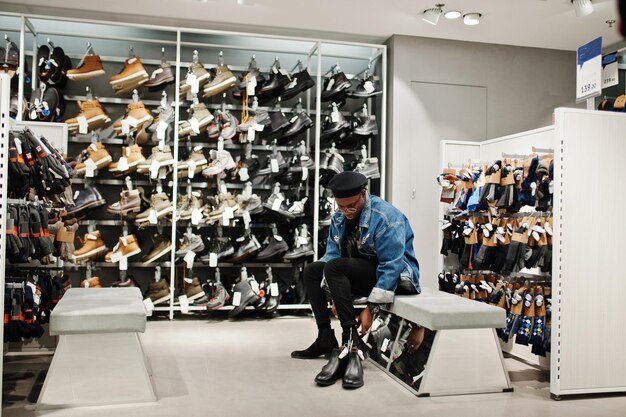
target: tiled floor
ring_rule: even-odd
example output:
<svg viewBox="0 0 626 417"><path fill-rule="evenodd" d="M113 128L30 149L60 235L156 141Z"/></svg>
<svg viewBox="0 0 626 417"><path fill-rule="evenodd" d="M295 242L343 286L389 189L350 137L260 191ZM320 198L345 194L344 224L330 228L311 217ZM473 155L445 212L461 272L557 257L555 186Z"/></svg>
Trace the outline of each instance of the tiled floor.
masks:
<svg viewBox="0 0 626 417"><path fill-rule="evenodd" d="M549 399L547 375L512 359L506 360L515 389L514 393L490 394L468 396L417 398L369 363L365 363L365 387L354 391L343 390L340 383L326 388L317 387L312 379L325 362L321 360L303 361L289 358L289 351L309 344L316 331L311 318L282 317L269 320L251 319L237 322L188 320L150 322L143 340L153 367L155 385L159 401L151 404L35 412L29 402L35 401L47 366L48 358L8 358L5 368L3 416L43 416L84 417L113 416L117 417L228 416L317 417L323 415L336 417L351 416L410 416L465 417L504 416L509 417L548 416L553 417L626 416L626 396L591 397L557 402Z"/></svg>

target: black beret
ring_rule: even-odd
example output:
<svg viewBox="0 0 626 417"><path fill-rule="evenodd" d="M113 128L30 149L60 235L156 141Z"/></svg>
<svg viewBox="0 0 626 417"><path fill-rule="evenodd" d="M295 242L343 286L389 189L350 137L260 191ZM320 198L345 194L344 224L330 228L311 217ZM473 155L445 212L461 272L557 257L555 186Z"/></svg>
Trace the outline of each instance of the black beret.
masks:
<svg viewBox="0 0 626 417"><path fill-rule="evenodd" d="M329 182L328 188L332 190L334 197L339 198L345 198L354 196L360 193L365 187L367 183L367 179L363 174L356 172L348 171L335 175Z"/></svg>

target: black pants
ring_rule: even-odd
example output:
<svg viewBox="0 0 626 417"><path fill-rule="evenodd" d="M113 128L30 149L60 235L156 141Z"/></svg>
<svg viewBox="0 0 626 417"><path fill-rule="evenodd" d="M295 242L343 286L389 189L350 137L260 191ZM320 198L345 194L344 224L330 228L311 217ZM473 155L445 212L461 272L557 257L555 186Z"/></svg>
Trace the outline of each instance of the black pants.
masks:
<svg viewBox="0 0 626 417"><path fill-rule="evenodd" d="M308 265L304 271L304 282L318 327L330 326L330 314L327 304L326 292L320 286L323 277L325 277L333 299L337 312L342 327L356 327L356 320L353 302L355 298L368 296L376 282L376 275L377 263L369 260L358 258L336 258L327 263L321 262L315 262Z"/></svg>

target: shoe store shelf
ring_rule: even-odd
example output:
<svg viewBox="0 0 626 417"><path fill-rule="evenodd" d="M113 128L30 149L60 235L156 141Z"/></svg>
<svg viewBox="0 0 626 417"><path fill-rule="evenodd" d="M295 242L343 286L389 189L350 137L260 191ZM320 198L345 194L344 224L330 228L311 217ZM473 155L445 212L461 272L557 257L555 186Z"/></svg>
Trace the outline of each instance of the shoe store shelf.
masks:
<svg viewBox="0 0 626 417"><path fill-rule="evenodd" d="M299 111L298 102L313 121L313 127L299 134L298 138L305 139L307 151L318 166L320 154L331 142L321 137L333 101L337 103L337 111L346 118L352 118L363 105L376 117L380 134L355 142L368 145L368 154L379 158L383 174L385 169L386 46L290 37L248 34L233 32L144 25L54 17L21 15L23 32L26 24L34 35L21 42L20 49L28 59L34 85L39 85L36 45L45 44L47 38L65 49L74 66L83 59L85 42L90 42L103 63L107 75L88 82L94 96L106 107L111 119L117 119L133 100L127 95L117 96L107 79L128 61L128 44L134 45L134 52L149 73L163 63L161 47L165 47L176 80L166 87L168 99L175 102L176 120L183 121L189 118L187 111L192 104L191 99L177 97L195 49L205 69L218 68L218 55L238 79L249 70L250 57L255 54L259 69L267 79L274 70L283 68L295 73L299 61L314 81L314 87L282 101L277 94L266 100L261 95L254 110L281 111L289 118ZM280 227L291 228L304 222L309 226L310 240L317 255L321 226L317 222L327 216L319 211L322 189L319 173L316 169L308 174L315 183L303 183L303 189L284 184L280 188L290 202L295 194L308 196L313 213L309 216L291 221L285 218ZM208 194L216 194L216 178L197 175L191 179L168 176L159 180L132 173L133 187L143 186L148 193L160 183L172 203L177 206L178 195L197 189L212 190ZM338 90L332 101L322 101L320 94L328 92L331 78L343 71L346 78L365 82L364 72L380 77L379 97L345 98L346 94ZM175 160L186 159L185 148L200 146L206 150L218 148L218 144L204 134L188 142L182 141L175 125L166 132ZM74 180L78 190L85 183L103 187L107 200L114 196L126 185L124 177L115 177L103 172L100 178ZM224 108L233 113L245 110L241 99L236 99L227 91L211 97L198 99L211 111ZM251 261L240 264L220 262L216 265L221 268L293 268L305 258L294 260L275 259L267 263ZM284 154L298 151L288 143L275 147L266 143L281 136L280 132L273 135L262 135L260 144L251 145L251 149L260 159L274 150ZM77 101L86 102L85 84L70 81L60 94L74 107ZM170 287L175 289L177 277L171 262L143 264L140 255L128 261L128 268L153 268L158 265L170 269L163 277L169 277ZM103 215L104 219L94 221L109 234L130 223L125 217ZM158 226L172 228L165 233L171 242L190 221L160 219ZM145 87L139 87L139 98L147 108L161 105L160 92L148 92ZM336 143L336 152L350 162L360 151L347 149L354 141L341 137ZM107 126L101 133L103 144L120 146L128 143L127 139L116 137ZM73 152L83 144L92 144L92 135L69 135L69 146ZM26 65L21 65L18 99L28 98L33 87L24 82ZM267 183L251 186L264 199L274 188L273 176L266 176ZM249 145L225 141L224 148L232 153L232 158L249 149ZM221 223L221 216L217 223L193 225L196 234L210 235L214 232L206 229ZM244 226L243 221L231 221L232 226L224 228L231 237L236 237ZM91 266L106 268L108 273L117 273L120 264L92 261ZM246 183L224 182L228 191L235 194L246 187ZM373 184L372 191L384 197L385 177ZM168 303L157 306L156 311L180 312L179 305L172 308ZM249 224L256 234L274 222ZM279 306L281 310L311 308L308 304ZM64 263L64 268L85 268L83 264ZM203 270L209 266L197 261L193 266ZM53 266L42 265L37 268L60 268L61 261ZM87 226L95 222L82 220L78 225ZM135 275L148 275L150 271L134 271ZM147 225L151 234L157 225ZM275 56L281 59L276 68ZM111 154L120 150L112 146ZM144 149L156 144L148 143ZM350 89L357 87L353 81Z"/></svg>

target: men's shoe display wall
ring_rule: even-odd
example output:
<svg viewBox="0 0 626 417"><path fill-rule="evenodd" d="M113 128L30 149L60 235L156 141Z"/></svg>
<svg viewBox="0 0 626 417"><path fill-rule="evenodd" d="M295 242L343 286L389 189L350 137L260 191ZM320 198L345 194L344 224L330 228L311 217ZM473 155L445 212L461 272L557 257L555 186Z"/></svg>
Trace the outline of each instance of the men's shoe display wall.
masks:
<svg viewBox="0 0 626 417"><path fill-rule="evenodd" d="M57 232L44 250L30 256L14 255L11 261L25 267L59 269L66 276L67 285L87 287L142 287L147 308L159 312L228 310L232 319L248 307L271 313L279 309L307 308L301 275L304 264L323 253L334 202L325 188L332 176L345 170L357 170L371 179L370 190L379 195L384 177L379 158L384 149L384 76L385 46L340 44L206 32L194 33L28 18L38 35L31 40L37 45L36 54L26 52L27 69L32 59L33 73L22 79L26 109L14 116L25 121L66 123L70 132L67 157L57 162L66 170L59 174L49 161L36 174L20 171L29 165L27 151L17 150L15 174L9 177L17 199L30 196L34 187L39 197L37 212L46 211L49 227ZM46 140L24 131L21 144Z"/></svg>
<svg viewBox="0 0 626 417"><path fill-rule="evenodd" d="M506 328L496 330L503 343L513 342L519 345L529 346L533 354L543 356L550 352L551 318L551 287L553 223L552 210L554 166L552 154L533 154L524 159L506 159L495 161L487 165L468 165L459 169L446 168L437 180L441 190L440 202L447 204L442 226L443 238L440 253L445 256L444 269L439 275L439 290L457 294L466 298L499 306L507 310Z"/></svg>

